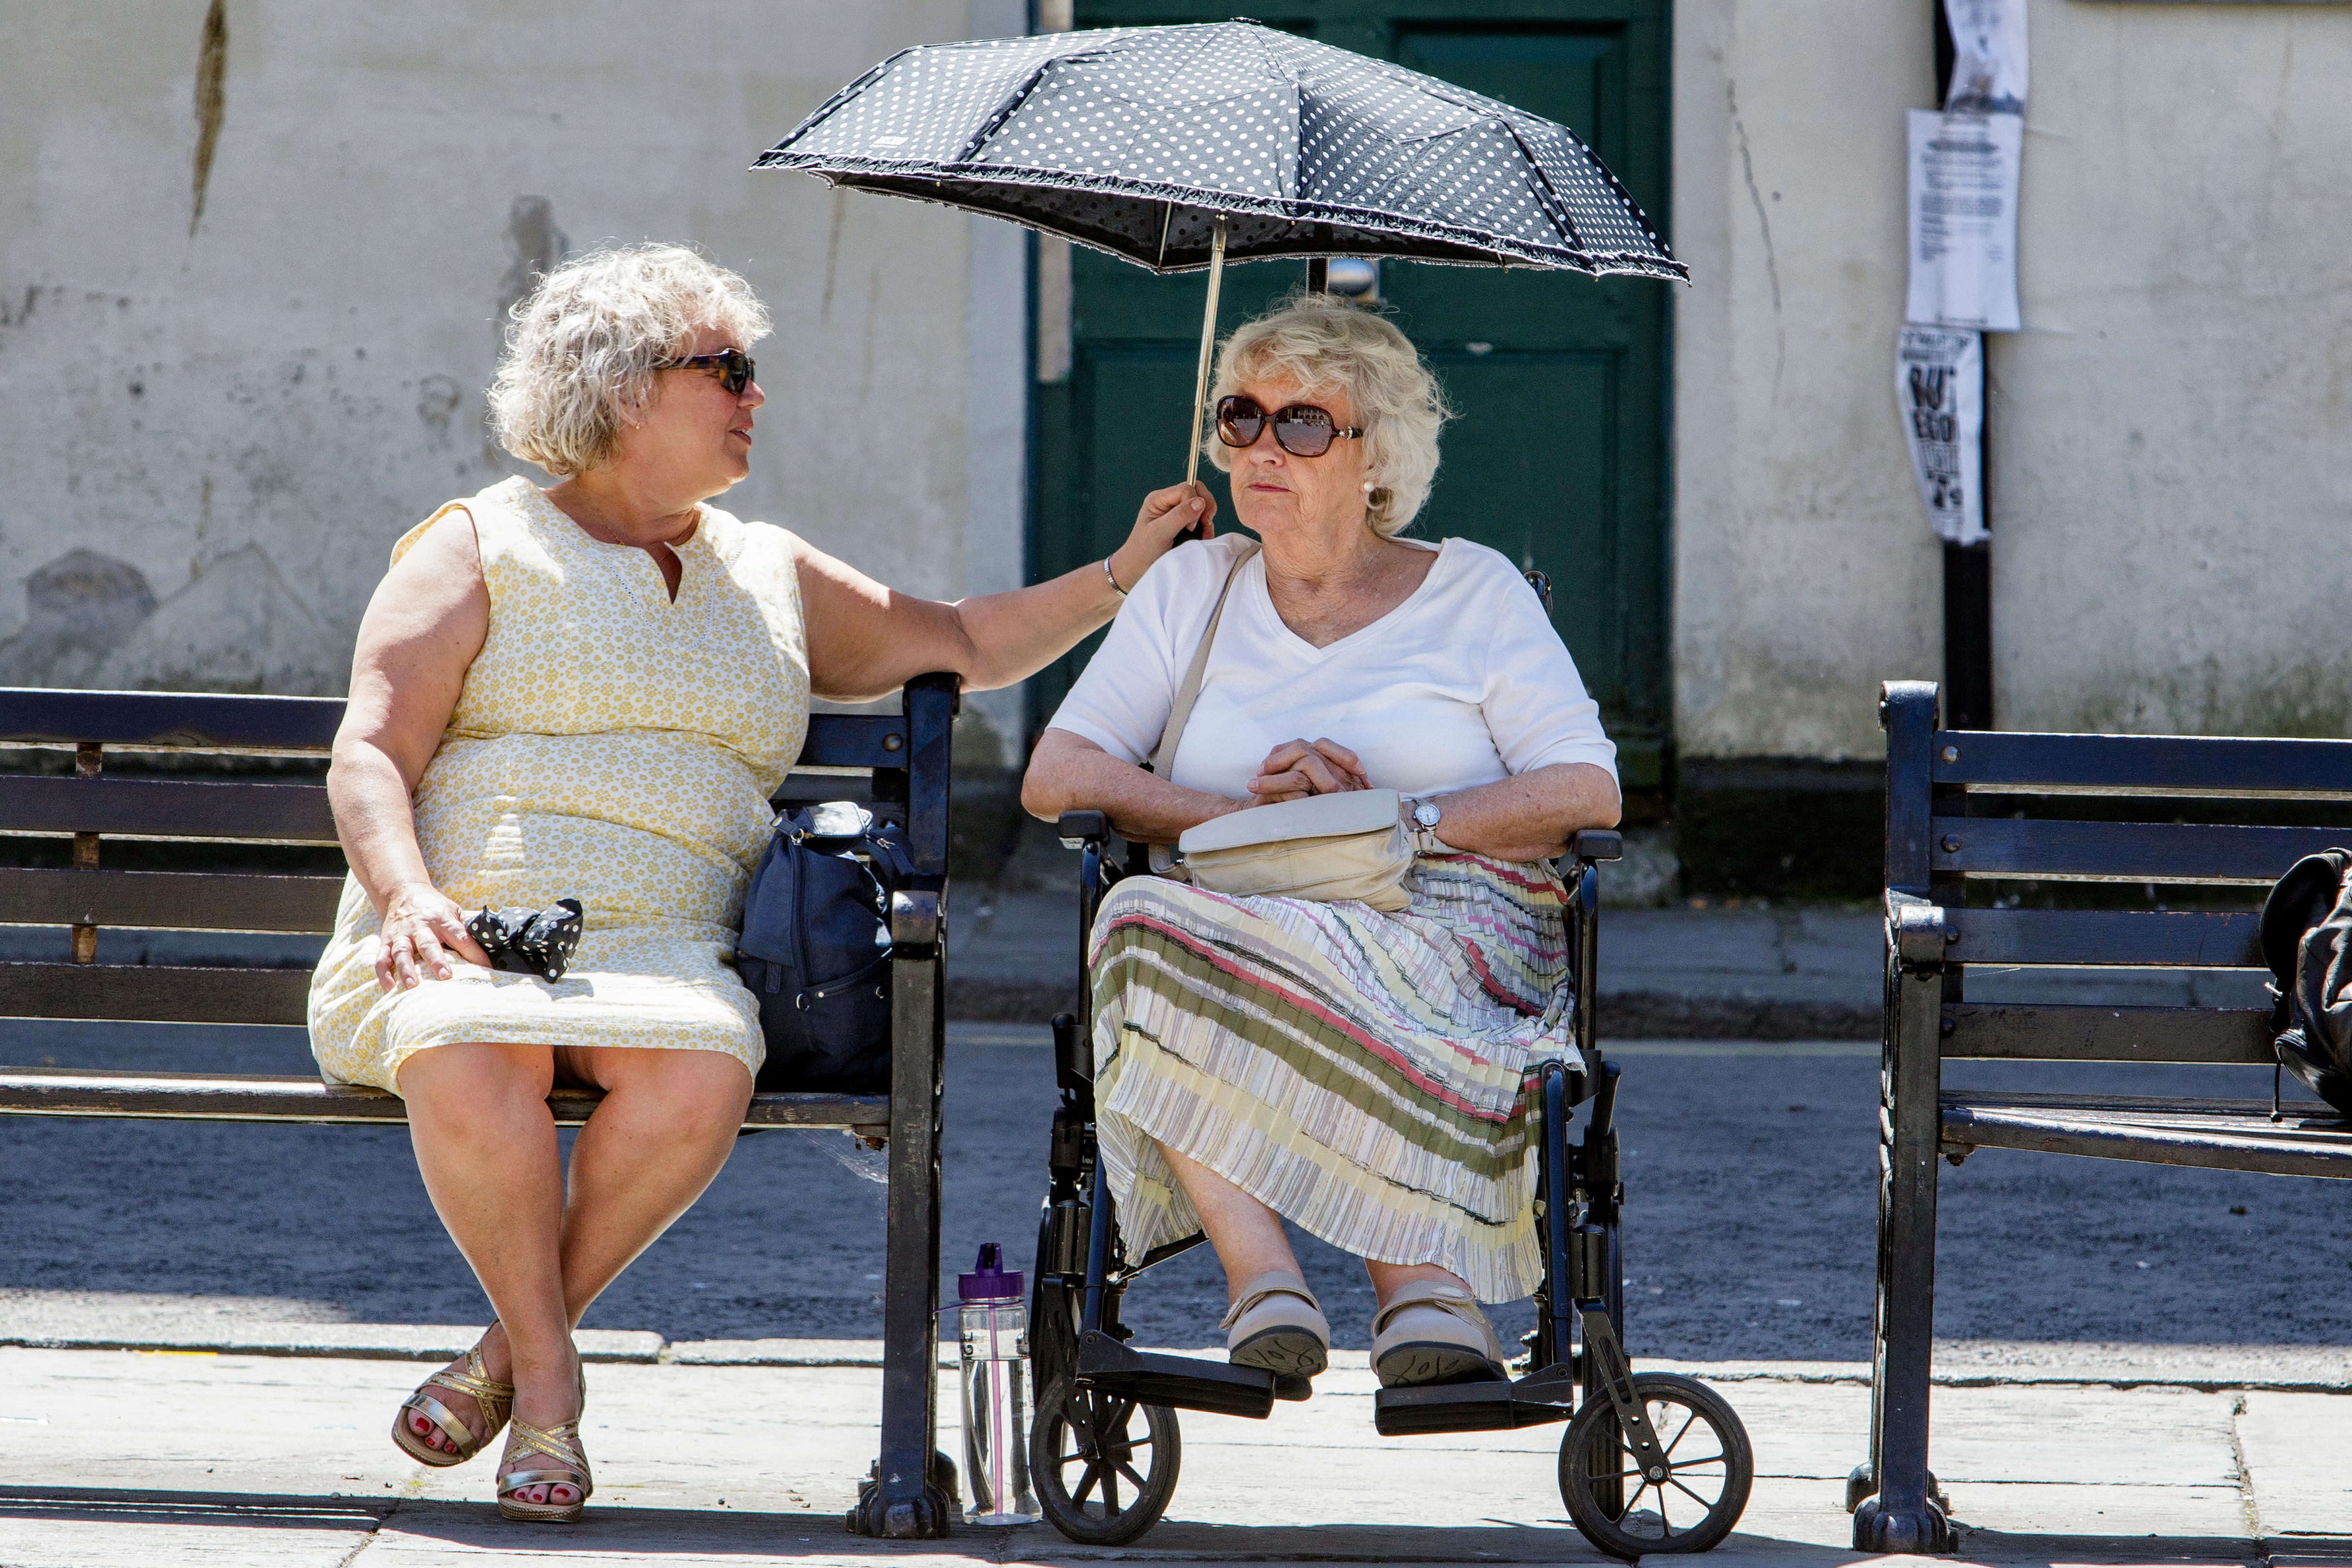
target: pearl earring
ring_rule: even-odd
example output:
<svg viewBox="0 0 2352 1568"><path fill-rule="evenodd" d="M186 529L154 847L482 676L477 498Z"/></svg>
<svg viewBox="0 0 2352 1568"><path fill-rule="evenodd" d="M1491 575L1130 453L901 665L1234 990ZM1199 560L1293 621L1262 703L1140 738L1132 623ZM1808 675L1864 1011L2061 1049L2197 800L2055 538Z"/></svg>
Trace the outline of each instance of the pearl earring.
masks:
<svg viewBox="0 0 2352 1568"><path fill-rule="evenodd" d="M1372 481L1367 480L1362 483L1361 488L1365 494L1370 495L1373 493L1377 487Z"/></svg>

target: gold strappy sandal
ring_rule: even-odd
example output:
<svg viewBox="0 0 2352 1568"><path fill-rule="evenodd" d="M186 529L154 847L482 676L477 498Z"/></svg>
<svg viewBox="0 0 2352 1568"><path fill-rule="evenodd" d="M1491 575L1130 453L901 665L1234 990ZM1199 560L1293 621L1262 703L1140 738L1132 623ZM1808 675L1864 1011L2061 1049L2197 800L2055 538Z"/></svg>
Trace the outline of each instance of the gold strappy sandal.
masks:
<svg viewBox="0 0 2352 1568"><path fill-rule="evenodd" d="M421 1464L436 1468L453 1467L471 1459L507 1425L515 1390L513 1384L488 1379L478 1344L466 1352L466 1370L462 1373L444 1369L430 1375L398 1409L392 1430L393 1439L404 1454ZM477 1433L428 1391L436 1386L476 1400L483 1427ZM423 1437L411 1430L408 1417L412 1412L425 1415L459 1446L455 1455L427 1446Z"/></svg>
<svg viewBox="0 0 2352 1568"><path fill-rule="evenodd" d="M594 1486L579 1437L580 1417L544 1429L516 1419L511 1426L497 1480L499 1510L505 1518L518 1521L572 1522L579 1520ZM576 1488L581 1496L570 1504L531 1503L512 1494L529 1487L567 1485ZM520 1468L533 1458L554 1461L561 1468Z"/></svg>

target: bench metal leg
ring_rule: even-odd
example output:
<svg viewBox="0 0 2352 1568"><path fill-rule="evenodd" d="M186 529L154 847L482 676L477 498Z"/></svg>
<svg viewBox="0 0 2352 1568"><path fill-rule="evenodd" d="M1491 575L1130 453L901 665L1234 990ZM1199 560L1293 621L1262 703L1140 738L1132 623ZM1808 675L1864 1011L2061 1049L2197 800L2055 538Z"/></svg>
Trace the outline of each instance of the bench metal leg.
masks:
<svg viewBox="0 0 2352 1568"><path fill-rule="evenodd" d="M1938 1151L1940 979L1935 973L1906 973L1890 951L1887 980L1889 1025L1883 1060L1877 1274L1874 1353L1871 1465L1849 1482L1849 1506L1856 1503L1853 1539L1856 1550L1876 1552L1946 1552L1958 1545L1927 1470ZM1855 1496L1873 1489L1877 1495L1864 1501Z"/></svg>
<svg viewBox="0 0 2352 1568"><path fill-rule="evenodd" d="M846 1522L854 1533L893 1539L932 1539L948 1535L954 1507L952 1469L940 1469L936 1456L936 1306L940 1291L940 1138L944 1032L941 963L935 948L930 957L895 959L892 967L893 1031L884 1341L884 1378L880 1457Z"/></svg>

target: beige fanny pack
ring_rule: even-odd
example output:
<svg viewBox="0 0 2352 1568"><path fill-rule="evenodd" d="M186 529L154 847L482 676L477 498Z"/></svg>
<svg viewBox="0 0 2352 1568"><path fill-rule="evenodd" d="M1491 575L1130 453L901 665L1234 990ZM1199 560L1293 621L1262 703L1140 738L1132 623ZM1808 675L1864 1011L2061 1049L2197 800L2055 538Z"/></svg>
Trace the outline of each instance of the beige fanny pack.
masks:
<svg viewBox="0 0 2352 1568"><path fill-rule="evenodd" d="M1360 900L1389 913L1403 910L1411 900L1404 884L1416 853L1415 835L1404 826L1400 792L1383 789L1323 795L1238 811L1195 826L1181 835L1174 858L1160 845L1151 850L1153 869L1215 892L1235 896L1285 896L1319 901ZM1174 704L1153 763L1153 772L1166 779L1202 686L1213 639L1234 582L1258 547L1254 542L1244 547L1231 570Z"/></svg>

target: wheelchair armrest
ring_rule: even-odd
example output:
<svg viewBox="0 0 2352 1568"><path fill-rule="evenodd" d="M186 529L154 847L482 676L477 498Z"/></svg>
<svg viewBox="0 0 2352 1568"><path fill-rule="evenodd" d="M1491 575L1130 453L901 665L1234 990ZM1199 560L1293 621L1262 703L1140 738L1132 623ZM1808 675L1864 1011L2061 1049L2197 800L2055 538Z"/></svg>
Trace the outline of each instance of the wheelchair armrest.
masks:
<svg viewBox="0 0 2352 1568"><path fill-rule="evenodd" d="M1587 829L1577 831L1570 843L1570 852L1575 858L1587 862L1612 861L1622 858L1622 836L1615 830Z"/></svg>
<svg viewBox="0 0 2352 1568"><path fill-rule="evenodd" d="M1075 810L1062 813L1056 821L1056 831L1064 848L1077 849L1089 843L1100 844L1108 840L1109 833L1106 814L1099 810Z"/></svg>

